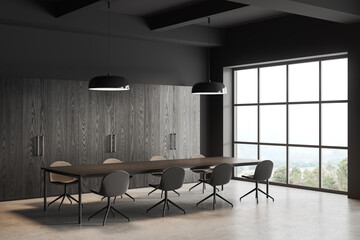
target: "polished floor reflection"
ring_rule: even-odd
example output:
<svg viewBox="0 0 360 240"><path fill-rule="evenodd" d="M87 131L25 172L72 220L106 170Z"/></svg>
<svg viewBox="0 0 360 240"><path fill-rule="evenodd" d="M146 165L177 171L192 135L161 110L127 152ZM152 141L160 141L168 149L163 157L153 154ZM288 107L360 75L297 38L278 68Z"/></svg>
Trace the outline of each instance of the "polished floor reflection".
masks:
<svg viewBox="0 0 360 240"><path fill-rule="evenodd" d="M193 239L328 239L360 239L360 201L347 199L348 196L274 186L270 186L270 194L275 198L275 202L266 199L263 195L259 196L259 204L256 204L255 196L248 196L239 203L239 197L254 187L253 183L235 181L231 181L220 194L233 203L235 207L231 208L227 203L217 200L217 210L212 210L212 200L208 200L197 208L195 203L212 192L209 186L203 195L200 188L188 191L192 184L185 184L179 192L182 196L170 193L169 197L181 205L186 211L185 215L174 207L170 206L170 210L165 218L162 218L162 209L155 209L147 215L145 210L160 200L160 192L147 196L149 188L132 189L128 192L136 198L136 203L126 197L117 199L115 207L131 218L131 223L117 215L114 219L110 214L105 226L102 226L102 216L94 217L89 223L86 218L97 209L107 203L100 201L101 197L91 194L84 194L84 222L82 226L77 225L77 205L66 202L59 212L57 205L51 206L46 213L42 211L42 199L35 199L5 202L0 202L0 239L121 239Z"/></svg>

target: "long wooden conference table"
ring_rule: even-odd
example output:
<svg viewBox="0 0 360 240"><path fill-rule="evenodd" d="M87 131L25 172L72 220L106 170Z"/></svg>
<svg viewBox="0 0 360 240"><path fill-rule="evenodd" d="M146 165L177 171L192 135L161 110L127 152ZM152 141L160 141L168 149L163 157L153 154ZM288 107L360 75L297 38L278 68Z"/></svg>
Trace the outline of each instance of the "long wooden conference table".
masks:
<svg viewBox="0 0 360 240"><path fill-rule="evenodd" d="M115 164L102 164L80 165L57 167L42 167L44 175L44 186L43 190L44 200L44 211L48 210L47 209L47 173L50 172L78 178L78 221L80 225L82 222L82 179L86 177L90 177L103 176L117 170L123 170L132 175L135 174L143 174L174 167L191 168L201 166L215 166L223 163L227 163L233 166L241 166L256 165L262 161L251 159L243 159L227 157L208 157L206 158L184 159L178 159L155 161L133 162L126 162Z"/></svg>

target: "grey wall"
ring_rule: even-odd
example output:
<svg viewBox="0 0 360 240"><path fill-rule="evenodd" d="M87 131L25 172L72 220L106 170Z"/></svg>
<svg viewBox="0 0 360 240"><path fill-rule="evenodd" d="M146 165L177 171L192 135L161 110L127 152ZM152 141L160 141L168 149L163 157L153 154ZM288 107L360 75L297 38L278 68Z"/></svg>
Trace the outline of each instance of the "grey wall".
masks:
<svg viewBox="0 0 360 240"><path fill-rule="evenodd" d="M349 66L349 149L349 181L348 196L351 198L360 198L360 173L360 149L358 145L360 144L360 127L359 129L360 116L359 112L360 106L360 95L358 94L360 73L360 53L358 46L360 41L357 35L360 29L359 25L343 25L307 18L295 16L289 16L265 22L253 24L242 27L227 30L226 42L225 46L220 48L214 48L212 51L212 80L222 81L223 75L223 67L237 65L270 61L326 54L342 52L348 52ZM223 155L223 147L221 143L223 142L223 102L222 98L213 99L208 103L212 106L206 114L211 121L208 125L208 131L210 135L206 144L209 148L208 155Z"/></svg>
<svg viewBox="0 0 360 240"><path fill-rule="evenodd" d="M0 75L5 76L36 77L87 81L97 75L107 74L108 70L107 63L107 38L100 35L83 34L66 31L58 31L27 27L5 25L0 24ZM114 75L118 74L127 77L130 83L186 85L190 86L197 82L205 80L206 54L203 48L165 42L116 37L111 39L111 63L110 72Z"/></svg>

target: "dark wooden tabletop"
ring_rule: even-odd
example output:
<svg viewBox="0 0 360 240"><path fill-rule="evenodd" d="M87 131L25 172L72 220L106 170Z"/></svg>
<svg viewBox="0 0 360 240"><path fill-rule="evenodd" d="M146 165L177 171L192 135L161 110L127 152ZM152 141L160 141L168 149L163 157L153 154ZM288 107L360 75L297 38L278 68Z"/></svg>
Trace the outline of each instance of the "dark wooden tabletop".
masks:
<svg viewBox="0 0 360 240"><path fill-rule="evenodd" d="M151 173L155 170L161 170L166 169L172 167L177 167L188 168L200 166L214 166L218 165L222 163L228 163L234 166L256 165L261 161L252 159L245 159L226 157L206 157L208 158L184 159L178 159L155 161L133 162L127 162L112 164L99 164L83 165L79 165L60 167L42 167L43 170L50 172L57 173L65 175L74 176L79 176L83 177L88 176L101 176L112 172L116 170L123 170L131 174Z"/></svg>

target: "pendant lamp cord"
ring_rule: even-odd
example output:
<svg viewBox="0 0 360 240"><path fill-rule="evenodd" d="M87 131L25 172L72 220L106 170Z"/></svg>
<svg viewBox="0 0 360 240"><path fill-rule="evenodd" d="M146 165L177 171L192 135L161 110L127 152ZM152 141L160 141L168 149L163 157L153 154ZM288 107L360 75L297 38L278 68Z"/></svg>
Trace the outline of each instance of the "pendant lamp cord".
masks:
<svg viewBox="0 0 360 240"><path fill-rule="evenodd" d="M210 59L211 55L210 50L210 46L208 46L207 55L208 55L207 58L207 64L208 74L207 78L208 76L208 81L211 82L210 77L210 64L211 66ZM210 37L209 28L208 31L208 42L209 40L208 44L210 44ZM210 17L208 17L208 27L210 24Z"/></svg>
<svg viewBox="0 0 360 240"><path fill-rule="evenodd" d="M108 73L109 77L110 75L110 0L108 0L107 3L107 9L108 7L107 16L107 26L108 24L107 29L107 57Z"/></svg>

